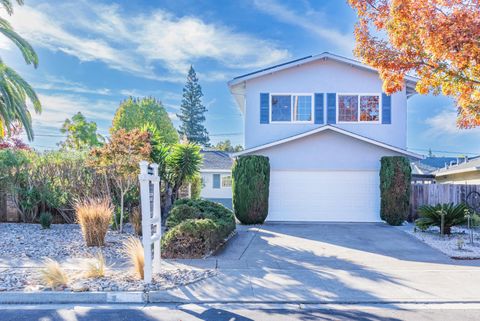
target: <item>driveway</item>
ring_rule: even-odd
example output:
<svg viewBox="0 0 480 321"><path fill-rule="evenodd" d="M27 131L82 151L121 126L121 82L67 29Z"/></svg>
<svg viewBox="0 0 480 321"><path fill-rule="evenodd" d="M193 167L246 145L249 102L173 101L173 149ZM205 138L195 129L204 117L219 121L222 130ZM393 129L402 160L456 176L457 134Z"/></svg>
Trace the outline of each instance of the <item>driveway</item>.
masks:
<svg viewBox="0 0 480 321"><path fill-rule="evenodd" d="M415 239L399 229L382 224L366 224L330 223L326 224L269 224L257 227L238 226L238 233L220 253L206 260L177 261L163 263L177 267L185 265L201 268L216 268L218 273L216 277L151 297L159 301L222 302L275 302L290 303L365 302L399 303L404 302L476 302L480 300L480 261L455 261Z"/></svg>

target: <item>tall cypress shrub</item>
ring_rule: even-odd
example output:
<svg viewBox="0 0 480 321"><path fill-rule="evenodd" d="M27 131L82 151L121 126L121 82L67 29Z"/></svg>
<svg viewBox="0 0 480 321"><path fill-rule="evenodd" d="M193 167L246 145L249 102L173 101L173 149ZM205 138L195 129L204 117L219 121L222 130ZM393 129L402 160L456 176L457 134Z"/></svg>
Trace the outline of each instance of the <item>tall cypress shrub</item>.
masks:
<svg viewBox="0 0 480 321"><path fill-rule="evenodd" d="M392 225L401 225L406 219L408 215L410 195L411 179L411 169L410 164L407 158L402 156L381 157L380 181L381 197L381 219Z"/></svg>
<svg viewBox="0 0 480 321"><path fill-rule="evenodd" d="M253 156L241 156L235 160L232 170L232 175L233 181L232 185L233 195L233 205L236 218L243 224L260 224L264 222L267 216L268 212L269 184L270 178L270 166L268 157L252 155Z"/></svg>

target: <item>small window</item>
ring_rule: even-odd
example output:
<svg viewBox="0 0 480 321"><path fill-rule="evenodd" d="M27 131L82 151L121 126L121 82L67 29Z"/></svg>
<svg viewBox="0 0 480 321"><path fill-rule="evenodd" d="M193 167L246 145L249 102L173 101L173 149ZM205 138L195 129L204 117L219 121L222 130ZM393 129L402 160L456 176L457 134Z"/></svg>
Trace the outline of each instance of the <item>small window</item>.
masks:
<svg viewBox="0 0 480 321"><path fill-rule="evenodd" d="M374 95L376 96L361 96L360 99L360 121L379 121L379 96Z"/></svg>
<svg viewBox="0 0 480 321"><path fill-rule="evenodd" d="M294 117L295 121L303 121L308 122L312 121L312 97L303 95L303 96L298 95L294 95L293 97L292 95Z"/></svg>
<svg viewBox="0 0 480 321"><path fill-rule="evenodd" d="M224 175L226 176L222 176L221 180L221 184L222 188L228 188L232 186L232 177L229 175Z"/></svg>
<svg viewBox="0 0 480 321"><path fill-rule="evenodd" d="M338 95L338 122L358 122L358 95Z"/></svg>
<svg viewBox="0 0 480 321"><path fill-rule="evenodd" d="M220 174L213 174L213 186L211 186L215 189L219 189L220 187Z"/></svg>
<svg viewBox="0 0 480 321"><path fill-rule="evenodd" d="M271 95L271 120L274 122L280 122L284 121L287 122L291 121L291 95Z"/></svg>

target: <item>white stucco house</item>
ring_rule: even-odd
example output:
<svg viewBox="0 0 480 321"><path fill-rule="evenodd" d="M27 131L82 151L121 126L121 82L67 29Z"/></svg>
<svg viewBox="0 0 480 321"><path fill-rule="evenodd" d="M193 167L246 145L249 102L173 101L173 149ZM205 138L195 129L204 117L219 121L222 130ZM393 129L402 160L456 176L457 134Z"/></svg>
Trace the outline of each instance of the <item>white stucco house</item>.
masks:
<svg viewBox="0 0 480 321"><path fill-rule="evenodd" d="M407 150L407 101L415 92L416 78L407 77L402 91L389 96L382 92L382 83L376 70L357 61L329 53L306 57L237 77L228 82L229 89L244 116L244 140L245 150L232 156L236 157L243 155L263 155L269 157L271 167L268 221L322 221L373 222L380 221L379 211L380 207L379 172L381 156L403 155L415 160L422 157Z"/></svg>
<svg viewBox="0 0 480 321"><path fill-rule="evenodd" d="M231 209L232 207L232 182L231 171L233 160L228 153L215 150L202 150L201 153L203 157L203 162L200 171L202 182L202 187L200 197L209 200L221 203L225 206Z"/></svg>

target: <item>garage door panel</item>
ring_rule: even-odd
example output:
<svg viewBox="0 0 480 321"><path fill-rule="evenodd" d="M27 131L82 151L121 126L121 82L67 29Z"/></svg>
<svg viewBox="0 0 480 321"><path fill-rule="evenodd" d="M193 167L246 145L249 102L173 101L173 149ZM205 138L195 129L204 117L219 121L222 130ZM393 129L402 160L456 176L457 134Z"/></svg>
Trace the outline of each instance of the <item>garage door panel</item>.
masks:
<svg viewBox="0 0 480 321"><path fill-rule="evenodd" d="M270 182L269 214L267 219L271 221L335 221L358 222L374 222L380 220L379 215L379 176L377 171L272 171Z"/></svg>

